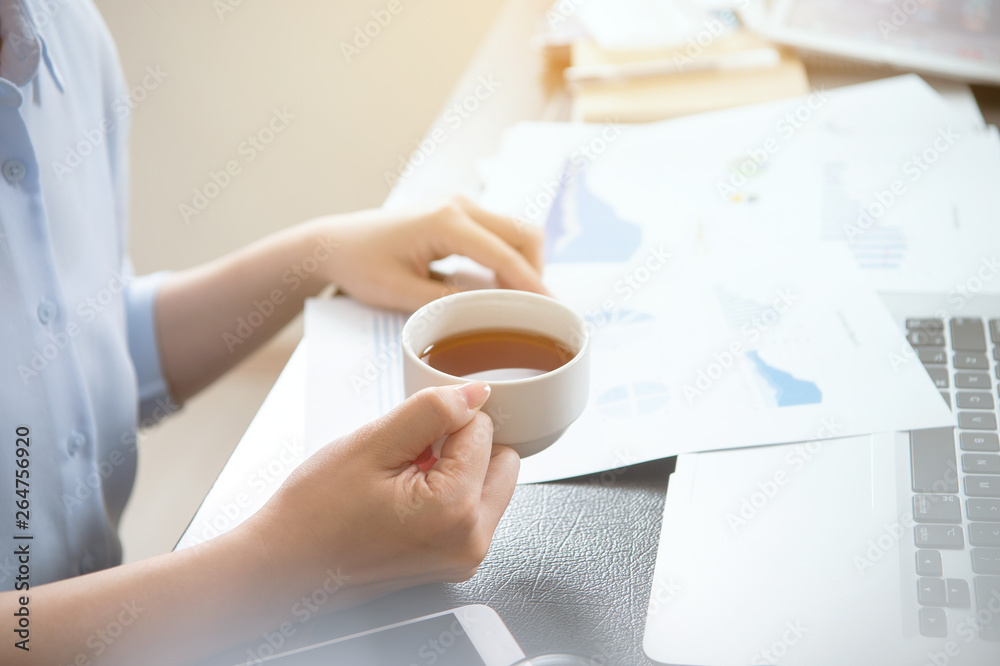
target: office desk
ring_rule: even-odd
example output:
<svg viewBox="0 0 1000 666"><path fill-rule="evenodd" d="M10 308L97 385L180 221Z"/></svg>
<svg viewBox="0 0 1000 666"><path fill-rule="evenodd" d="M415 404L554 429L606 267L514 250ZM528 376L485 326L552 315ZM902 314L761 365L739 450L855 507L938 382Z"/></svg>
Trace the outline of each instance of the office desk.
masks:
<svg viewBox="0 0 1000 666"><path fill-rule="evenodd" d="M416 587L351 611L312 618L304 624L296 623L282 650L472 603L488 604L498 612L528 655L567 650L590 658L595 665L629 666L648 663L641 646L667 480L674 464L670 459L568 481L518 487L495 536L493 547L477 575L465 584ZM478 188L474 163L496 151L503 129L520 120L562 120L569 117L568 100L529 42L552 0L510 0L444 107L444 111L473 92L481 77L492 77L501 87L457 128L448 128L446 138L416 171L401 180L386 203L391 206L456 192L474 195ZM300 344L179 543L180 549L233 527L261 506L292 468L311 453L303 448L303 412L307 350ZM263 638L214 658L210 664L235 664L260 651ZM996 107L997 96L987 89L986 94Z"/></svg>
<svg viewBox="0 0 1000 666"><path fill-rule="evenodd" d="M594 664L628 665L647 663L641 645L667 478L673 466L672 459L571 481L519 487L496 533L492 549L476 577L464 584L427 586L408 590L357 609L295 624L295 633L281 649L343 635L471 603L488 604L498 612L528 655L566 650L591 658ZM499 83L499 89L457 128L450 127L432 155L395 187L386 205L399 206L414 200L456 193L475 194L479 187L473 164L496 151L503 129L520 120L564 120L570 109L557 81L548 76L542 57L530 43L552 0L510 0L441 112L464 100L485 76ZM310 453L302 449L306 348L300 344L179 543L179 549L231 528L253 513L294 466ZM263 638L221 655L208 663L231 664L248 659L248 649L258 655Z"/></svg>

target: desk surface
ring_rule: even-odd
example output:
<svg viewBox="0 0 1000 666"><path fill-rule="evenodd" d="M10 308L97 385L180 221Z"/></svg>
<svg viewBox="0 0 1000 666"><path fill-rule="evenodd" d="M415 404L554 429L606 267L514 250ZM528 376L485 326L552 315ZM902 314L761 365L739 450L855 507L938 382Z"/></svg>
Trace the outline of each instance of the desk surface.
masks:
<svg viewBox="0 0 1000 666"><path fill-rule="evenodd" d="M665 490L673 465L672 459L574 480L518 487L498 530L486 561L473 579L463 584L425 586L402 592L351 611L315 618L297 627L283 650L470 603L486 603L498 612L528 655L566 650L590 658L594 664L620 665L649 664L641 648ZM521 120L562 120L568 118L568 102L530 42L552 0L510 0L443 108L447 109L474 90L481 76L491 76L501 84L498 92L457 129L450 129L448 139L418 169L400 182L386 203L391 206L457 192L474 195L479 187L473 166L477 160L496 151L503 129ZM179 543L180 549L233 527L260 507L295 465L310 454L302 446L306 351L300 344ZM989 123L1000 119L1000 94L996 89L976 88L976 96ZM245 661L249 644L205 663L223 665Z"/></svg>

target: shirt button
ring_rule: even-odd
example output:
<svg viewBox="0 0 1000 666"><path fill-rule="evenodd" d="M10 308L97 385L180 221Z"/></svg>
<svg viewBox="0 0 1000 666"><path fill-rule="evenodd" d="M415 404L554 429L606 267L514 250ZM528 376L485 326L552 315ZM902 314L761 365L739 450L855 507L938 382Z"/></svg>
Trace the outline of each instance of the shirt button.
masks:
<svg viewBox="0 0 1000 666"><path fill-rule="evenodd" d="M83 449L86 444L86 437L79 430L73 430L67 439L66 444L67 451L71 456L75 456Z"/></svg>
<svg viewBox="0 0 1000 666"><path fill-rule="evenodd" d="M58 310L56 306L51 302L47 300L44 300L39 303L37 310L37 315L40 322L44 325L48 325L56 317Z"/></svg>
<svg viewBox="0 0 1000 666"><path fill-rule="evenodd" d="M24 179L27 171L27 167L22 161L15 159L11 159L4 162L2 166L2 174L5 180L12 184L18 183Z"/></svg>

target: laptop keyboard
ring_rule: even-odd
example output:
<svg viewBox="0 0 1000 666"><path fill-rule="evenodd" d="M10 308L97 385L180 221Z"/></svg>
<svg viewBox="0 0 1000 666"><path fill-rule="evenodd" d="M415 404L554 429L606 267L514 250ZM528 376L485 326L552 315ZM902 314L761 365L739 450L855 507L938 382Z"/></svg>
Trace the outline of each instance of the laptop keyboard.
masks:
<svg viewBox="0 0 1000 666"><path fill-rule="evenodd" d="M914 528L919 630L923 636L941 638L949 636L946 609L967 609L981 639L1000 642L1000 442L997 423L1000 410L1000 319L954 318L947 321L939 319L911 319L906 322L908 340L949 406L957 413L958 427L911 431L910 438ZM969 576L965 567L960 571L948 571L942 551L966 551L973 575Z"/></svg>

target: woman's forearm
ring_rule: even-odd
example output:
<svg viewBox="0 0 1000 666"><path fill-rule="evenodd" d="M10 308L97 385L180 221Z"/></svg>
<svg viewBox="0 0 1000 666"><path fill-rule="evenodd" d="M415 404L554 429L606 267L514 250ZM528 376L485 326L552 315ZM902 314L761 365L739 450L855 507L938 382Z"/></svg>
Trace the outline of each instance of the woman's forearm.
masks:
<svg viewBox="0 0 1000 666"><path fill-rule="evenodd" d="M305 299L319 293L327 284L328 264L335 261L336 246L334 242L303 225L270 236L210 263L174 274L163 285L158 295L155 308L160 356L166 381L174 401L182 403L218 378L268 340L301 311Z"/></svg>
<svg viewBox="0 0 1000 666"><path fill-rule="evenodd" d="M273 572L269 571L266 558L250 532L238 530L190 549L43 586L24 592L0 593L0 614L10 623L23 595L28 597L28 651L15 646L15 640L5 639L0 646L0 663L50 666L74 664L182 664L250 639L281 623L281 609L289 604L275 595ZM7 637L14 636L6 626L3 632Z"/></svg>

